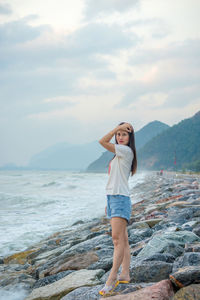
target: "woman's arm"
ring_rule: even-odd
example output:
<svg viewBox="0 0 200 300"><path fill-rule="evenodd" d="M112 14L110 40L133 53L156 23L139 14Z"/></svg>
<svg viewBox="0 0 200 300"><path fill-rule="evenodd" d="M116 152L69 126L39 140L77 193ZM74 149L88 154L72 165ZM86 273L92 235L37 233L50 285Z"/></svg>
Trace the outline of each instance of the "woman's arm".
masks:
<svg viewBox="0 0 200 300"><path fill-rule="evenodd" d="M119 129L120 126L118 126L112 130L107 134L99 140L99 143L105 148L109 151L115 153L115 147L113 143L110 143L110 141L115 134Z"/></svg>

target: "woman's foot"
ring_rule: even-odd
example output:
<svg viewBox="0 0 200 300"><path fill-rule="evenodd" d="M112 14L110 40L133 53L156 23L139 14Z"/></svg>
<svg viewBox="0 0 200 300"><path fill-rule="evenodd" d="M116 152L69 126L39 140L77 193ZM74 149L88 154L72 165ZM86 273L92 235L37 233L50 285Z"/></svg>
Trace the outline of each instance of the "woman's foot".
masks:
<svg viewBox="0 0 200 300"><path fill-rule="evenodd" d="M107 282L105 285L99 292L99 294L103 296L109 295L113 294L112 293L118 285L119 283L118 279L117 281L116 279L111 285L107 285Z"/></svg>
<svg viewBox="0 0 200 300"><path fill-rule="evenodd" d="M116 275L115 277L109 276L106 282L106 285L110 285L108 286L113 285L114 281L115 283L117 279L118 280Z"/></svg>
<svg viewBox="0 0 200 300"><path fill-rule="evenodd" d="M130 281L130 275L129 274L125 274L121 273L118 277L118 279L122 284L122 282L127 283L131 282Z"/></svg>

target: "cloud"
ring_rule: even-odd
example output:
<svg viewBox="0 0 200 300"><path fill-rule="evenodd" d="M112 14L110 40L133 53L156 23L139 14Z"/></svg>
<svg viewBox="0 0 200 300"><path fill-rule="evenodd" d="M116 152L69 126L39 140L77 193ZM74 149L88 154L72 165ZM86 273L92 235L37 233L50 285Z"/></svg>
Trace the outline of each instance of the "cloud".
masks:
<svg viewBox="0 0 200 300"><path fill-rule="evenodd" d="M9 46L13 45L22 44L22 43L36 39L42 32L50 29L50 27L48 26L39 26L35 27L28 25L28 21L35 19L37 16L33 15L28 17L18 20L0 24L0 39L1 47Z"/></svg>
<svg viewBox="0 0 200 300"><path fill-rule="evenodd" d="M140 0L103 0L99 1L93 0L86 0L85 13L85 17L88 18L94 18L98 16L107 15L109 15L115 12L119 12L119 13L128 11L129 10L132 8L133 8L137 7L140 2Z"/></svg>
<svg viewBox="0 0 200 300"><path fill-rule="evenodd" d="M51 28L44 26L35 26L33 27L28 24L28 18L4 24L0 30L3 32L2 37L3 45L0 50L0 63L3 72L0 75L1 83L0 83L2 99L4 108L0 114L10 111L10 114L17 114L28 113L32 110L34 114L40 110L43 112L52 108L52 103L41 103L42 99L76 95L80 93L99 93L100 90L109 89L103 82L115 81L115 73L109 70L109 61L104 59L103 56L115 55L123 49L127 49L137 44L137 36L133 35L131 37L118 26L114 25L96 24L89 24L84 26L70 34L57 37ZM88 79L92 84L88 86ZM8 99L6 105L4 99ZM23 109L19 106L19 102L23 107ZM61 101L58 106L62 106ZM15 37L14 41L11 37ZM92 75L92 80L89 79Z"/></svg>
<svg viewBox="0 0 200 300"><path fill-rule="evenodd" d="M200 39L188 40L177 43L173 43L167 47L165 47L158 49L145 49L147 50L138 49L129 61L132 67L132 74L136 73L139 69L141 75L138 78L130 80L126 83L124 83L124 87L127 92L122 99L116 106L121 107L132 105L141 99L141 97L150 93L163 93L168 95L162 105L163 108L168 107L183 106L181 107L187 106L189 101L191 102L196 100L200 92L199 80L200 76L200 61L199 57L200 47Z"/></svg>
<svg viewBox="0 0 200 300"><path fill-rule="evenodd" d="M0 15L8 15L12 14L12 10L10 5L5 3L6 4L0 4Z"/></svg>
<svg viewBox="0 0 200 300"><path fill-rule="evenodd" d="M55 63L58 67L60 62L70 67L80 66L92 68L93 67L104 62L96 56L103 54L113 54L122 49L126 49L137 44L139 40L135 34L131 34L131 36L126 32L123 31L121 27L116 25L96 24L91 23L75 31L71 34L65 35L55 40L55 34L51 28L45 25L33 27L27 24L27 19L25 19L7 23L0 25L1 45L0 65L4 67L12 65L12 70L15 65L25 68L25 66L35 68L45 66L53 66ZM29 42L24 45L22 44L25 42Z"/></svg>

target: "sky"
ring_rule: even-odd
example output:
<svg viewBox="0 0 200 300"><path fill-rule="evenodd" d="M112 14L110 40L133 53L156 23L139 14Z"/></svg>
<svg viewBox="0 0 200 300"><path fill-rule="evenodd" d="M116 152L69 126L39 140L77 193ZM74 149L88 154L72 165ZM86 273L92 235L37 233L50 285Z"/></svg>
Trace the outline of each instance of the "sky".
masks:
<svg viewBox="0 0 200 300"><path fill-rule="evenodd" d="M200 33L200 0L76 0L45 0L0 0L0 137L1 141L0 156L0 166L9 163L14 163L21 166L28 164L31 156L57 143L83 144L98 140L123 121L132 123L135 132L150 122L157 120L172 126L184 119L192 117L200 108Z"/></svg>

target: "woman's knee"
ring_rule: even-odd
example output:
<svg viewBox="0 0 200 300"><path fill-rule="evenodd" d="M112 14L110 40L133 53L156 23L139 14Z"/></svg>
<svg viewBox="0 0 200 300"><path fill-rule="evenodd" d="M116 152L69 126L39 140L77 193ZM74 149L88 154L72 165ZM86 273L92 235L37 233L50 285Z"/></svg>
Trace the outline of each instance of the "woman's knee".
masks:
<svg viewBox="0 0 200 300"><path fill-rule="evenodd" d="M114 233L112 235L112 240L114 245L116 246L122 243L124 244L124 234L120 233L122 234Z"/></svg>

